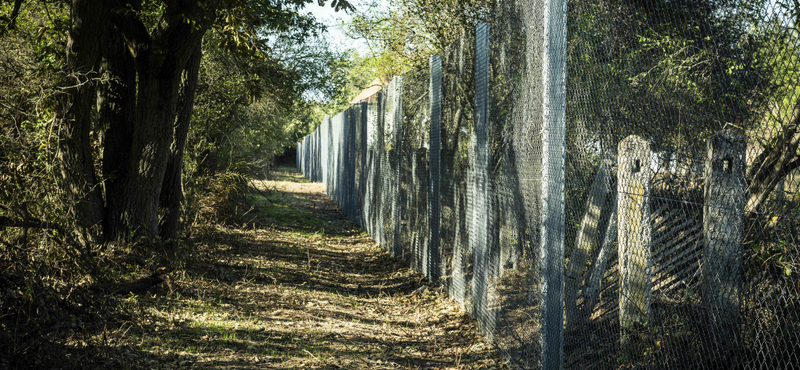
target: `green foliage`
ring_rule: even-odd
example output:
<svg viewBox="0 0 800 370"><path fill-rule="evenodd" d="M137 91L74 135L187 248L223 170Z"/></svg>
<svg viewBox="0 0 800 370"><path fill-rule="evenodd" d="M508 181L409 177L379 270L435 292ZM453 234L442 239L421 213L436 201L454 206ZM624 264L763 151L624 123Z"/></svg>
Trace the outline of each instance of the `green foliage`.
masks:
<svg viewBox="0 0 800 370"><path fill-rule="evenodd" d="M371 63L381 79L388 81L394 76L403 74L415 66L424 64L430 55L440 54L444 48L455 40L466 30L478 23L487 21L491 11L496 4L497 0L446 0L442 1L420 0L401 0L390 4L387 9L381 9L376 2L366 11L355 16L348 30L351 35L367 40L370 50Z"/></svg>
<svg viewBox="0 0 800 370"><path fill-rule="evenodd" d="M595 81L603 81L602 90L588 95L572 94L566 112L588 112L588 115L571 118L586 125L588 131L598 133L598 140L606 140L605 146L613 146L623 138L618 135L635 133L647 139L656 138L651 145L655 151L678 147L695 150L689 143L701 143L705 137L729 123L741 126L757 103L757 90L763 81L761 67L753 59L753 47L756 42L747 32L741 12L731 2L708 0L699 3L694 1L657 2L644 6L634 3L617 4L613 1L581 2L571 7L569 13L570 58L580 60L567 65L580 66L581 70L569 71L571 90L584 86L602 86ZM634 130L611 130L610 127L626 127ZM579 108L588 104L592 109ZM693 117L683 121L678 117ZM605 40L604 35L613 35Z"/></svg>
<svg viewBox="0 0 800 370"><path fill-rule="evenodd" d="M58 91L55 87L64 57L65 33L68 10L62 3L44 2L28 2L21 11L14 28L0 33L0 216L11 220L45 222L63 225L71 218L60 183L61 176L56 158L57 139L52 102ZM40 362L44 356L33 356L48 343L48 335L61 323L71 321L70 313L63 308L75 309L88 301L84 290L96 281L92 276L94 263L82 250L78 250L65 230L11 227L0 227L0 344L0 368L51 368L55 363ZM10 14L12 4L4 2L0 4L0 15ZM63 360L61 352L48 355L56 361Z"/></svg>
<svg viewBox="0 0 800 370"><path fill-rule="evenodd" d="M760 92L765 103L762 122L751 129L749 136L755 139L762 146L768 146L778 133L785 131L797 118L797 107L800 100L800 60L797 55L800 50L800 40L796 31L786 25L788 14L775 14L772 18L767 20L761 27L756 28L757 36L762 41L755 57L757 63L764 66L767 74L767 80L764 87Z"/></svg>
<svg viewBox="0 0 800 370"><path fill-rule="evenodd" d="M219 38L207 37L205 44L205 57L201 65L200 78L189 138L187 143L189 168L201 172L213 173L231 167L232 163L247 162L252 170L263 171L268 167L272 159L286 148L293 147L297 139L312 131L324 114L318 107L322 104L308 98L329 99L336 95L344 78L341 67L347 63L348 55L330 50L320 39L311 39L297 45L291 35L280 35L268 44L271 57L247 58L227 52L217 41L226 36L218 34Z"/></svg>
<svg viewBox="0 0 800 370"><path fill-rule="evenodd" d="M55 100L65 90L57 88L64 75L67 35L71 26L69 1L24 1L12 28L7 21L15 2L0 0L0 219L52 226L48 228L0 226L0 368L59 368L67 352L53 349L53 337L65 337L63 325L76 322L74 315L90 315L103 307L104 289L130 276L119 275L128 270L108 261L120 250L131 250L123 245L79 245L74 239L72 205L64 189L58 154L60 127L56 124ZM267 167L272 158L295 139L311 131L323 114L323 104L308 100L308 94L327 100L339 91L338 85L320 83L326 80L343 81L339 66L350 62L349 55L331 51L317 38L325 29L302 12L302 6L311 1L296 0L290 1L227 1L219 8L215 23L205 37L201 70L185 159L185 193L187 197L185 225L195 220L213 222L236 212L252 174ZM147 0L129 9L151 34L165 21L166 3ZM104 128L96 125L90 135L92 155L98 174L103 154ZM159 253L158 248L147 244L136 251L153 255ZM88 83L98 85L111 81L104 74ZM199 27L202 21L186 14L184 21ZM338 9L350 9L348 2L333 1ZM97 187L104 191L106 179L100 178ZM299 62L295 56L304 51L307 57Z"/></svg>

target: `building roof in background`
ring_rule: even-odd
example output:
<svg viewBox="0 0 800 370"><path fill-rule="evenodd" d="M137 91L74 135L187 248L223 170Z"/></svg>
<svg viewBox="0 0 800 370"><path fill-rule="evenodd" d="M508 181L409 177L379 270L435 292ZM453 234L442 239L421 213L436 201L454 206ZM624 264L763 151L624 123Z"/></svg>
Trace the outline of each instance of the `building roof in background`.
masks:
<svg viewBox="0 0 800 370"><path fill-rule="evenodd" d="M380 78L376 78L373 82L370 83L369 87L364 90L355 97L351 102L353 104L362 102L366 102L373 101L377 93L381 91L384 84L381 82Z"/></svg>

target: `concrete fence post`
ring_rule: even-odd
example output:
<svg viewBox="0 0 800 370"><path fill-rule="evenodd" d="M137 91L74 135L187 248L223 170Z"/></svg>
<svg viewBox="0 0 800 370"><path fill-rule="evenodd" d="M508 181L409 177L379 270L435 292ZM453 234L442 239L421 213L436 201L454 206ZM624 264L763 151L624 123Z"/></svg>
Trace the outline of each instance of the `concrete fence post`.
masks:
<svg viewBox="0 0 800 370"><path fill-rule="evenodd" d="M735 347L738 342L739 322L739 302L742 265L745 195L745 158L746 142L743 137L729 130L724 130L714 135L707 141L707 156L705 164L705 176L703 229L705 244L702 277L702 300L707 313L713 335L718 346L737 352Z"/></svg>
<svg viewBox="0 0 800 370"><path fill-rule="evenodd" d="M623 355L630 356L636 353L636 347L630 339L631 335L646 330L649 321L651 293L651 263L650 242L651 236L650 213L650 150L648 141L633 135L624 139L619 145L618 180L618 252L620 276L619 285L619 310L621 329L621 347Z"/></svg>

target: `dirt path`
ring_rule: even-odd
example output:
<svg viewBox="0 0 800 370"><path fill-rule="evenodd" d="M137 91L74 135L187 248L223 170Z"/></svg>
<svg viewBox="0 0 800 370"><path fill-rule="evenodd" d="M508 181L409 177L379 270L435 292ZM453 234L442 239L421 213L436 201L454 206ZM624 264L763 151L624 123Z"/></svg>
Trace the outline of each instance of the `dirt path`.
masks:
<svg viewBox="0 0 800 370"><path fill-rule="evenodd" d="M363 232L343 217L334 204L324 194L322 184L310 184L297 173L284 170L276 173L274 181L263 181L256 185L262 192L251 197L253 207L247 227L236 229L218 226L192 238L194 246L185 266L173 276L171 285L160 287L156 293L130 298L127 304L131 317L109 333L118 358L108 364L124 368L313 369L506 369L492 348L478 335L474 322L443 295L431 289L423 293L416 292L423 284L421 277L387 255Z"/></svg>

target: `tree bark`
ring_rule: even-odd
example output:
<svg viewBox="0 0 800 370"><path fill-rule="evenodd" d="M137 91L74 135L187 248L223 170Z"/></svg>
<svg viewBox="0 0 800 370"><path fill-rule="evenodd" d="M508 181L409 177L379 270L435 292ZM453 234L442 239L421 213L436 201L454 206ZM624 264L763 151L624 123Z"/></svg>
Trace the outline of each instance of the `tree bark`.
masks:
<svg viewBox="0 0 800 370"><path fill-rule="evenodd" d="M130 156L120 184L120 190L113 209L109 209L107 235L112 239L137 239L141 237L152 239L159 235L158 206L174 136L181 76L193 54L199 49L202 38L213 18L213 13L202 9L199 5L170 3L152 38L143 37L140 31L142 27L136 24L126 30L126 37L133 46L138 81L137 90L136 112L134 116L134 130L132 134ZM188 13L192 19L201 19L202 23L185 22ZM198 70L194 69L194 80Z"/></svg>
<svg viewBox="0 0 800 370"><path fill-rule="evenodd" d="M83 235L78 236L83 244L98 242L103 216L103 198L95 173L91 147L90 133L92 129L92 107L95 101L95 81L101 54L101 38L108 30L108 23L104 8L89 0L73 0L71 16L72 27L68 35L66 66L67 74L60 83L62 92L57 99L57 116L60 122L59 141L59 153L62 175L66 192L70 198L76 222Z"/></svg>
<svg viewBox="0 0 800 370"><path fill-rule="evenodd" d="M181 206L184 197L182 181L183 156L196 92L202 53L200 45L198 45L185 67L181 77L181 88L178 106L178 112L174 126L174 136L167 163L160 199L160 204L164 215L161 221L161 228L160 233L163 240L175 239L178 235Z"/></svg>
<svg viewBox="0 0 800 370"><path fill-rule="evenodd" d="M136 72L134 60L127 47L124 40L118 32L110 33L104 38L104 46L105 54L102 63L102 72L109 75L111 80L100 87L98 94L98 106L100 125L104 130L102 145L102 161L106 200L104 227L106 239L111 239L111 235L113 217L119 209L118 203L123 194L127 173L125 169L129 167L129 160L134 130L134 118L132 114L136 108Z"/></svg>
<svg viewBox="0 0 800 370"><path fill-rule="evenodd" d="M159 204L164 189L163 202L167 211L164 235L171 238L176 235L181 196L180 180L181 164L198 76L202 37L215 19L217 1L179 0L164 2L165 10L152 33L140 19L141 1L108 0L101 2L85 0L72 0L72 22L67 49L67 70L70 74L60 83L64 92L58 99L58 116L62 123L59 139L62 170L67 191L73 199L75 218L79 228L88 232L84 240L98 242L102 225L106 240L154 239L159 235ZM100 134L102 153L102 182L98 181L94 166L90 134L94 130ZM93 126L93 106L97 103L97 125ZM100 70L105 81L96 84Z"/></svg>

